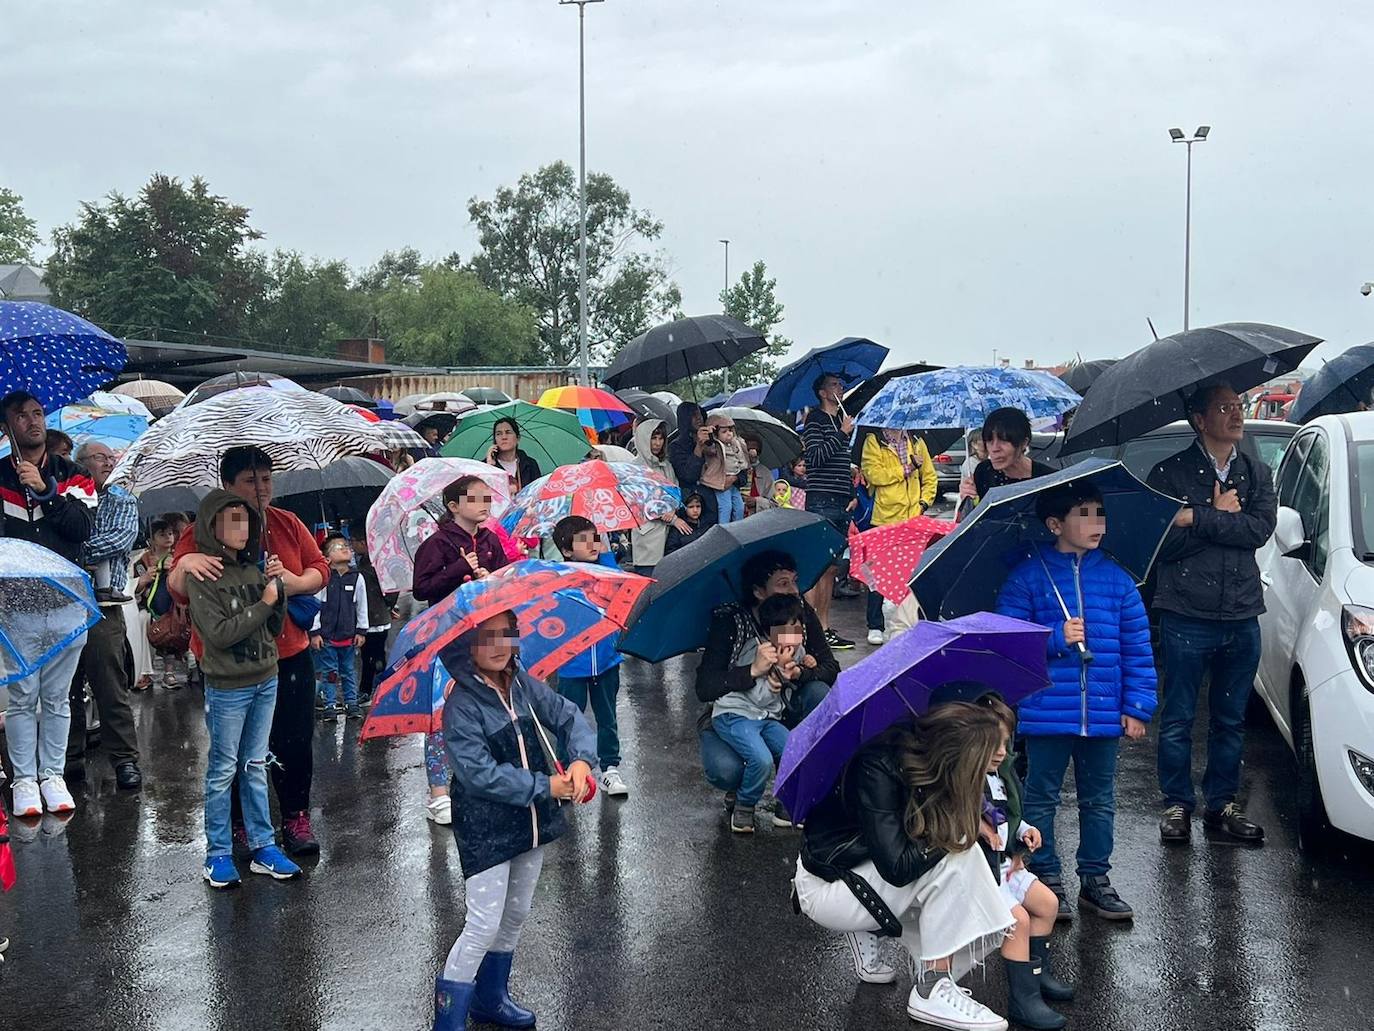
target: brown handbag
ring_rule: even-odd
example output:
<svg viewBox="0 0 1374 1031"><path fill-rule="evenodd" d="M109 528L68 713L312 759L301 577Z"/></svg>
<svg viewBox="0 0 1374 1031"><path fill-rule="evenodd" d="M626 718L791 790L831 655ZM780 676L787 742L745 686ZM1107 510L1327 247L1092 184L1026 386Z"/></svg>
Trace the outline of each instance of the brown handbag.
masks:
<svg viewBox="0 0 1374 1031"><path fill-rule="evenodd" d="M191 635L191 626L186 607L174 604L172 608L162 616L151 619L148 626L147 635L149 643L154 649L175 654L182 654L189 648Z"/></svg>

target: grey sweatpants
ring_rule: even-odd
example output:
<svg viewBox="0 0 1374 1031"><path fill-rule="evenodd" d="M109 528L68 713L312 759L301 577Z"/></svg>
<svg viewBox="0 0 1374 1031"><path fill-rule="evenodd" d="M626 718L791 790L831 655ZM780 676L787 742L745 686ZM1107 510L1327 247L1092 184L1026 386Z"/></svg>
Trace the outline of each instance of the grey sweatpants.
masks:
<svg viewBox="0 0 1374 1031"><path fill-rule="evenodd" d="M542 848L538 847L465 879L466 921L446 960L443 977L458 982L472 982L484 957L490 951L501 953L513 952L532 905L534 893L542 866Z"/></svg>

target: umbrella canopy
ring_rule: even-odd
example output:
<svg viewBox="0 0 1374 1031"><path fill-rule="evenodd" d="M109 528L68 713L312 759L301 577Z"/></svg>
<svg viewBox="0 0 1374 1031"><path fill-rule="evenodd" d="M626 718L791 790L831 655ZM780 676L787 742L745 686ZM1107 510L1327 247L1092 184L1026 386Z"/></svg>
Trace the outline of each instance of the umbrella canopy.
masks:
<svg viewBox="0 0 1374 1031"><path fill-rule="evenodd" d="M339 385L326 388L319 392L325 395L345 403L358 405L368 408L374 408L378 405L376 399L361 389L351 386Z"/></svg>
<svg viewBox="0 0 1374 1031"><path fill-rule="evenodd" d="M186 396L184 392L171 384L158 380L141 379L120 384L111 389L113 393L135 398L144 403L152 414L159 417L173 410Z"/></svg>
<svg viewBox="0 0 1374 1031"><path fill-rule="evenodd" d="M1200 386L1225 382L1239 393L1293 369L1322 340L1296 331L1257 323L1230 323L1188 331L1157 340L1122 360L1101 375L1082 400L1060 452L1062 456L1092 448L1119 445L1186 416L1187 400Z"/></svg>
<svg viewBox="0 0 1374 1031"><path fill-rule="evenodd" d="M1025 558L1033 545L1055 540L1035 512L1038 497L1068 483L1092 483L1103 496L1107 530L1100 546L1139 583L1144 581L1181 503L1141 483L1118 460L1090 459L1063 470L1031 480L993 488L956 531L927 550L909 585L928 617L945 619L995 607L998 591L1012 567Z"/></svg>
<svg viewBox="0 0 1374 1031"><path fill-rule="evenodd" d="M187 513L194 517L201 502L212 488L208 486L195 486L185 487L173 486L149 490L139 495L138 500L140 518L146 523L159 516L174 512Z"/></svg>
<svg viewBox="0 0 1374 1031"><path fill-rule="evenodd" d="M418 433L422 433L427 428L434 428L438 430L441 439L445 438L452 433L458 422L460 415L451 411L418 411L405 417L402 421Z"/></svg>
<svg viewBox="0 0 1374 1031"><path fill-rule="evenodd" d="M514 399L507 393L497 388L485 386L466 387L458 393L476 405L497 405L509 403Z"/></svg>
<svg viewBox="0 0 1374 1031"><path fill-rule="evenodd" d="M89 396L77 403L100 409L108 413L131 415L137 416L151 422L154 416L151 410L138 398L109 391L93 391Z"/></svg>
<svg viewBox="0 0 1374 1031"><path fill-rule="evenodd" d="M853 576L894 604L900 604L910 593L909 583L928 545L956 529L955 522L920 516L903 522L878 526L862 532L851 522L849 529L850 566Z"/></svg>
<svg viewBox="0 0 1374 1031"><path fill-rule="evenodd" d="M156 424L127 450L111 474L111 482L137 493L163 486L219 485L218 463L226 449L247 444L262 449L272 458L274 470L320 469L344 457L426 446L425 441L409 428L396 422L369 421L338 401L310 391L286 392L275 389L253 389L224 393L176 411Z"/></svg>
<svg viewBox="0 0 1374 1031"><path fill-rule="evenodd" d="M812 388L815 380L822 375L837 376L847 388L874 375L888 354L888 348L863 337L846 337L829 346L811 349L806 355L784 367L778 374L760 405L769 411L792 412L816 405L817 399Z"/></svg>
<svg viewBox="0 0 1374 1031"><path fill-rule="evenodd" d="M762 410L740 407L725 406L712 413L727 416L737 425L737 437L758 436L762 445L760 459L766 467L781 468L802 453L802 439L795 431L773 416Z"/></svg>
<svg viewBox="0 0 1374 1031"><path fill-rule="evenodd" d="M943 366L920 363L914 363L883 370L860 382L845 394L843 401L845 409L851 413L859 413L877 393L892 380L928 372L941 370Z"/></svg>
<svg viewBox="0 0 1374 1031"><path fill-rule="evenodd" d="M1081 395L1085 395L1090 388L1102 374L1117 363L1120 359L1100 359L1077 362L1058 375L1059 379Z"/></svg>
<svg viewBox="0 0 1374 1031"><path fill-rule="evenodd" d="M530 558L504 567L481 579L468 582L411 620L398 634L390 654L391 665L377 689L360 738L412 733L429 733L440 728L446 680L434 670L445 647L466 632L502 612L513 611L520 633L521 662L532 675L542 680L571 659L622 628L641 593L651 584L647 578L592 564L550 562Z"/></svg>
<svg viewBox="0 0 1374 1031"><path fill-rule="evenodd" d="M1303 424L1322 415L1349 413L1369 405L1374 387L1374 344L1364 344L1350 348L1327 363L1305 382L1300 393L1292 405L1288 420L1298 424Z"/></svg>
<svg viewBox="0 0 1374 1031"><path fill-rule="evenodd" d="M453 434L440 450L443 456L484 460L493 443L492 432L494 423L504 416L514 417L520 428L520 448L536 460L541 469L551 470L562 465L575 464L583 460L590 446L576 415L559 409L542 407L521 401L514 401L471 414L461 420Z"/></svg>
<svg viewBox="0 0 1374 1031"><path fill-rule="evenodd" d="M602 377L602 382L612 388L666 384L703 372L729 367L746 356L767 347L767 339L750 327L726 315L707 315L687 318L656 326L628 343L616 356Z"/></svg>
<svg viewBox="0 0 1374 1031"><path fill-rule="evenodd" d="M478 403L463 394L454 392L436 392L419 398L414 403L416 411L445 411L455 413L462 413L476 408Z"/></svg>
<svg viewBox="0 0 1374 1031"><path fill-rule="evenodd" d="M491 516L498 519L509 506L508 479L504 470L475 460L429 457L398 473L387 483L367 514L366 531L370 555L383 591L409 590L412 585L415 553L422 542L433 534L444 511L442 492L448 484L463 476L476 475L492 490Z"/></svg>
<svg viewBox="0 0 1374 1031"><path fill-rule="evenodd" d="M1080 404L1080 396L1053 376L1038 371L985 367L957 366L895 379L886 384L854 419L860 426L914 429L968 428L981 426L988 414L1002 406L1021 409L1032 420L1056 416Z"/></svg>
<svg viewBox="0 0 1374 1031"><path fill-rule="evenodd" d="M226 392L246 388L263 388L290 393L307 393L306 389L291 379L274 373L236 370L207 380L196 386L177 407L182 408L196 405Z"/></svg>
<svg viewBox="0 0 1374 1031"><path fill-rule="evenodd" d="M21 389L33 395L47 412L76 401L114 379L127 362L127 353L123 343L93 324L75 315L39 302L0 301L0 397Z"/></svg>
<svg viewBox="0 0 1374 1031"><path fill-rule="evenodd" d="M703 410L708 411L720 408L727 403L730 395L723 392L714 395L701 402L700 406Z"/></svg>
<svg viewBox="0 0 1374 1031"><path fill-rule="evenodd" d="M769 383L762 383L739 388L729 395L724 404L729 407L739 407L752 408L759 407L771 386Z"/></svg>
<svg viewBox="0 0 1374 1031"><path fill-rule="evenodd" d="M1046 654L1049 631L1038 625L985 612L945 622L924 621L841 673L826 697L788 736L775 783L775 795L798 823L831 791L849 761L868 743L891 727L927 712L932 695L941 685L958 680L982 682L1011 706L1049 685Z"/></svg>
<svg viewBox="0 0 1374 1031"><path fill-rule="evenodd" d="M640 418L653 418L662 420L670 427L675 426L675 407L666 401L656 396L634 388L625 388L614 393Z"/></svg>
<svg viewBox="0 0 1374 1031"><path fill-rule="evenodd" d="M598 434L627 425L634 419L634 412L627 404L610 392L588 387L571 385L550 388L543 393L537 402L539 406L570 411L574 413L583 427Z"/></svg>
<svg viewBox="0 0 1374 1031"><path fill-rule="evenodd" d="M808 591L845 550L845 540L828 521L815 514L791 509L769 509L739 522L711 527L699 540L666 556L655 568L655 581L619 646L620 650L654 663L704 646L712 611L719 605L742 601L741 568L751 556L771 549L791 555L797 566L799 590Z"/></svg>
<svg viewBox="0 0 1374 1031"><path fill-rule="evenodd" d="M34 543L14 538L0 538L0 610L6 615L0 626L0 686L33 675L101 619L91 579L82 569L53 552Z"/></svg>
<svg viewBox="0 0 1374 1031"><path fill-rule="evenodd" d="M502 519L502 526L513 536L519 538L539 537L550 533L559 520L570 515L581 515L591 520L602 533L629 530L676 513L682 501L679 489L660 475L639 464L594 460L560 468L523 487Z"/></svg>
<svg viewBox="0 0 1374 1031"><path fill-rule="evenodd" d="M119 455L148 430L149 422L147 418L111 411L88 405L74 403L48 413L45 420L48 428L61 431L71 438L75 447L90 442L102 443ZM8 438L0 441L0 457L11 453Z"/></svg>
<svg viewBox="0 0 1374 1031"><path fill-rule="evenodd" d="M370 508L395 474L389 467L369 458L357 457L344 457L320 469L297 469L284 471L273 477L273 505L293 512L308 526L323 522L337 527L343 520L361 526L367 517Z"/></svg>

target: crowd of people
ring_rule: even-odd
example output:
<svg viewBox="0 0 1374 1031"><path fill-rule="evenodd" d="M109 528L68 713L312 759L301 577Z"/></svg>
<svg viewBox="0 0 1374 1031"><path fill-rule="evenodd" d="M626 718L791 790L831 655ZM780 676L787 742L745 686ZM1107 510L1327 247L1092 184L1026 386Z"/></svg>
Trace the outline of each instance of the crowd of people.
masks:
<svg viewBox="0 0 1374 1031"><path fill-rule="evenodd" d="M990 684L961 680L942 685L927 712L864 747L803 826L792 890L797 911L846 938L859 980L886 984L897 976L880 939L898 938L918 970L906 1007L914 1019L949 1028L1003 1028L1006 1022L959 987L959 977L996 950L1006 962L1011 1018L1032 1029L1064 1026L1051 1004L1074 996L1051 963L1053 926L1073 916L1053 830L1069 763L1077 783L1079 908L1116 921L1134 915L1110 881L1118 742L1143 738L1157 710L1156 660L1164 669L1158 761L1164 843L1186 842L1197 802L1190 759L1194 714L1203 678L1210 672L1208 762L1202 785L1204 823L1242 842L1264 838L1238 802L1244 705L1258 660L1260 589L1254 553L1273 530L1276 506L1268 469L1239 449L1244 424L1238 397L1227 387L1202 387L1189 402L1197 442L1153 470L1150 484L1185 503L1161 548L1152 606L1159 618L1160 655L1153 650L1148 612L1134 579L1098 548L1107 529L1103 497L1089 484L1069 484L1039 496L1036 511L1052 538L1013 568L999 594L998 611L1049 627L1049 686L1011 711ZM219 889L239 883L238 856L252 873L283 881L302 875L297 860L320 852L310 819L316 720L362 718L391 635L418 611L530 554L617 568L606 534L583 516L565 516L544 539L512 539L492 518L493 490L481 476L459 476L442 491L443 519L418 549L409 596L383 594L361 536L317 539L296 515L274 506L272 458L252 446L229 449L195 518L161 517L142 528L135 498L108 482L115 458L102 444L83 444L67 459L51 444L39 401L19 391L0 400L11 457L0 464L3 534L39 543L90 572L102 618L34 675L10 684L4 724L15 817L71 813L77 805L67 783L84 772L86 692L100 718L102 746L121 790L143 784L129 693L153 685L157 654L166 687L180 686L193 667L202 683L209 744L204 782L205 883ZM434 1029L454 1031L469 1017L513 1027L533 1027L535 1016L509 996L512 961L549 845L567 830L567 803L630 796L616 718L622 660L613 636L572 658L545 684L520 665L516 619L506 611L471 628L441 652L452 682L439 730L424 739L428 818L454 829L466 885L466 921L436 980ZM630 532L628 567L649 577L663 557L769 507L805 507L844 534L857 516L878 527L921 517L937 502L936 474L925 442L907 431L857 429L841 403L842 379L821 375L801 431L802 455L777 473L760 465L761 444L724 416L684 401L673 429L649 417L629 428L636 460L680 491L681 508ZM741 569L739 598L706 614L710 630L694 676L702 773L722 793L730 832L752 835L760 818L792 828L788 809L765 796L789 735L824 700L841 672L835 652L855 647L832 626L832 601L844 574L833 565L812 585L799 584L796 557L781 549L758 552ZM976 434L987 453L961 484L960 497L974 504L991 489L1049 473L1029 458L1030 423L1022 411L997 409ZM505 472L512 495L545 472L522 448L518 422L497 420L486 462ZM888 641L887 611L874 591L865 611L870 646ZM125 665L126 639L150 657Z"/></svg>

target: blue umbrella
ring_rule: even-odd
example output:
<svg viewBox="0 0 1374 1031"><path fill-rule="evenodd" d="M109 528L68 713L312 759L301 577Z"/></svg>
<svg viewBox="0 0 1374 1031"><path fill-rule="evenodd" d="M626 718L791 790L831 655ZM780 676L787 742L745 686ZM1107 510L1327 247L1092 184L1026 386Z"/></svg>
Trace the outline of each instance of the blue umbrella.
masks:
<svg viewBox="0 0 1374 1031"><path fill-rule="evenodd" d="M699 403L701 407L704 411L709 411L723 406L729 401L729 395L723 392L721 392Z"/></svg>
<svg viewBox="0 0 1374 1031"><path fill-rule="evenodd" d="M87 405L69 405L47 413L46 426L67 434L78 448L84 443L93 442L103 443L118 455L149 429L149 421L146 417L106 410ZM0 442L0 457L10 454L10 445L7 439Z"/></svg>
<svg viewBox="0 0 1374 1031"><path fill-rule="evenodd" d="M1322 415L1347 413L1359 410L1360 406L1369 404L1374 386L1374 343L1352 347L1331 360L1305 382L1297 398L1293 403L1288 418L1291 423L1303 424Z"/></svg>
<svg viewBox="0 0 1374 1031"><path fill-rule="evenodd" d="M1003 406L1021 409L1032 421L1059 415L1082 404L1082 397L1056 377L1034 370L958 366L896 379L887 384L863 409L855 419L858 425L899 429L967 428L981 426L989 413Z"/></svg>
<svg viewBox="0 0 1374 1031"><path fill-rule="evenodd" d="M0 301L0 397L18 389L32 393L47 412L87 396L113 379L127 362L127 352L120 341L91 323L75 315L41 303Z"/></svg>
<svg viewBox="0 0 1374 1031"><path fill-rule="evenodd" d="M645 593L619 645L619 650L654 663L704 646L712 612L717 606L742 600L741 569L752 555L771 550L784 551L796 561L800 590L808 590L845 550L846 540L824 519L812 513L788 509L771 509L734 523L709 528L700 539L665 557L654 569L655 582Z"/></svg>
<svg viewBox="0 0 1374 1031"><path fill-rule="evenodd" d="M830 346L812 349L805 356L781 369L759 406L767 410L779 412L797 411L817 404L817 399L812 388L816 378L823 374L836 375L847 388L875 374L888 354L888 348L863 337L846 337Z"/></svg>
<svg viewBox="0 0 1374 1031"><path fill-rule="evenodd" d="M1107 529L1100 546L1140 583L1144 581L1181 502L1156 491L1136 479L1118 460L1089 459L1053 474L992 489L957 530L926 550L910 585L925 614L933 618L946 619L995 608L997 593L1012 568L1027 556L1030 546L1054 539L1035 513L1037 498L1049 491L1072 482L1089 482L1103 495Z"/></svg>
<svg viewBox="0 0 1374 1031"><path fill-rule="evenodd" d="M0 538L0 611L6 616L0 624L0 686L32 676L101 619L90 577L75 565L50 550L22 539Z"/></svg>
<svg viewBox="0 0 1374 1031"><path fill-rule="evenodd" d="M771 386L768 382L740 388L734 391L725 402L725 406L732 407L757 407L761 406Z"/></svg>

